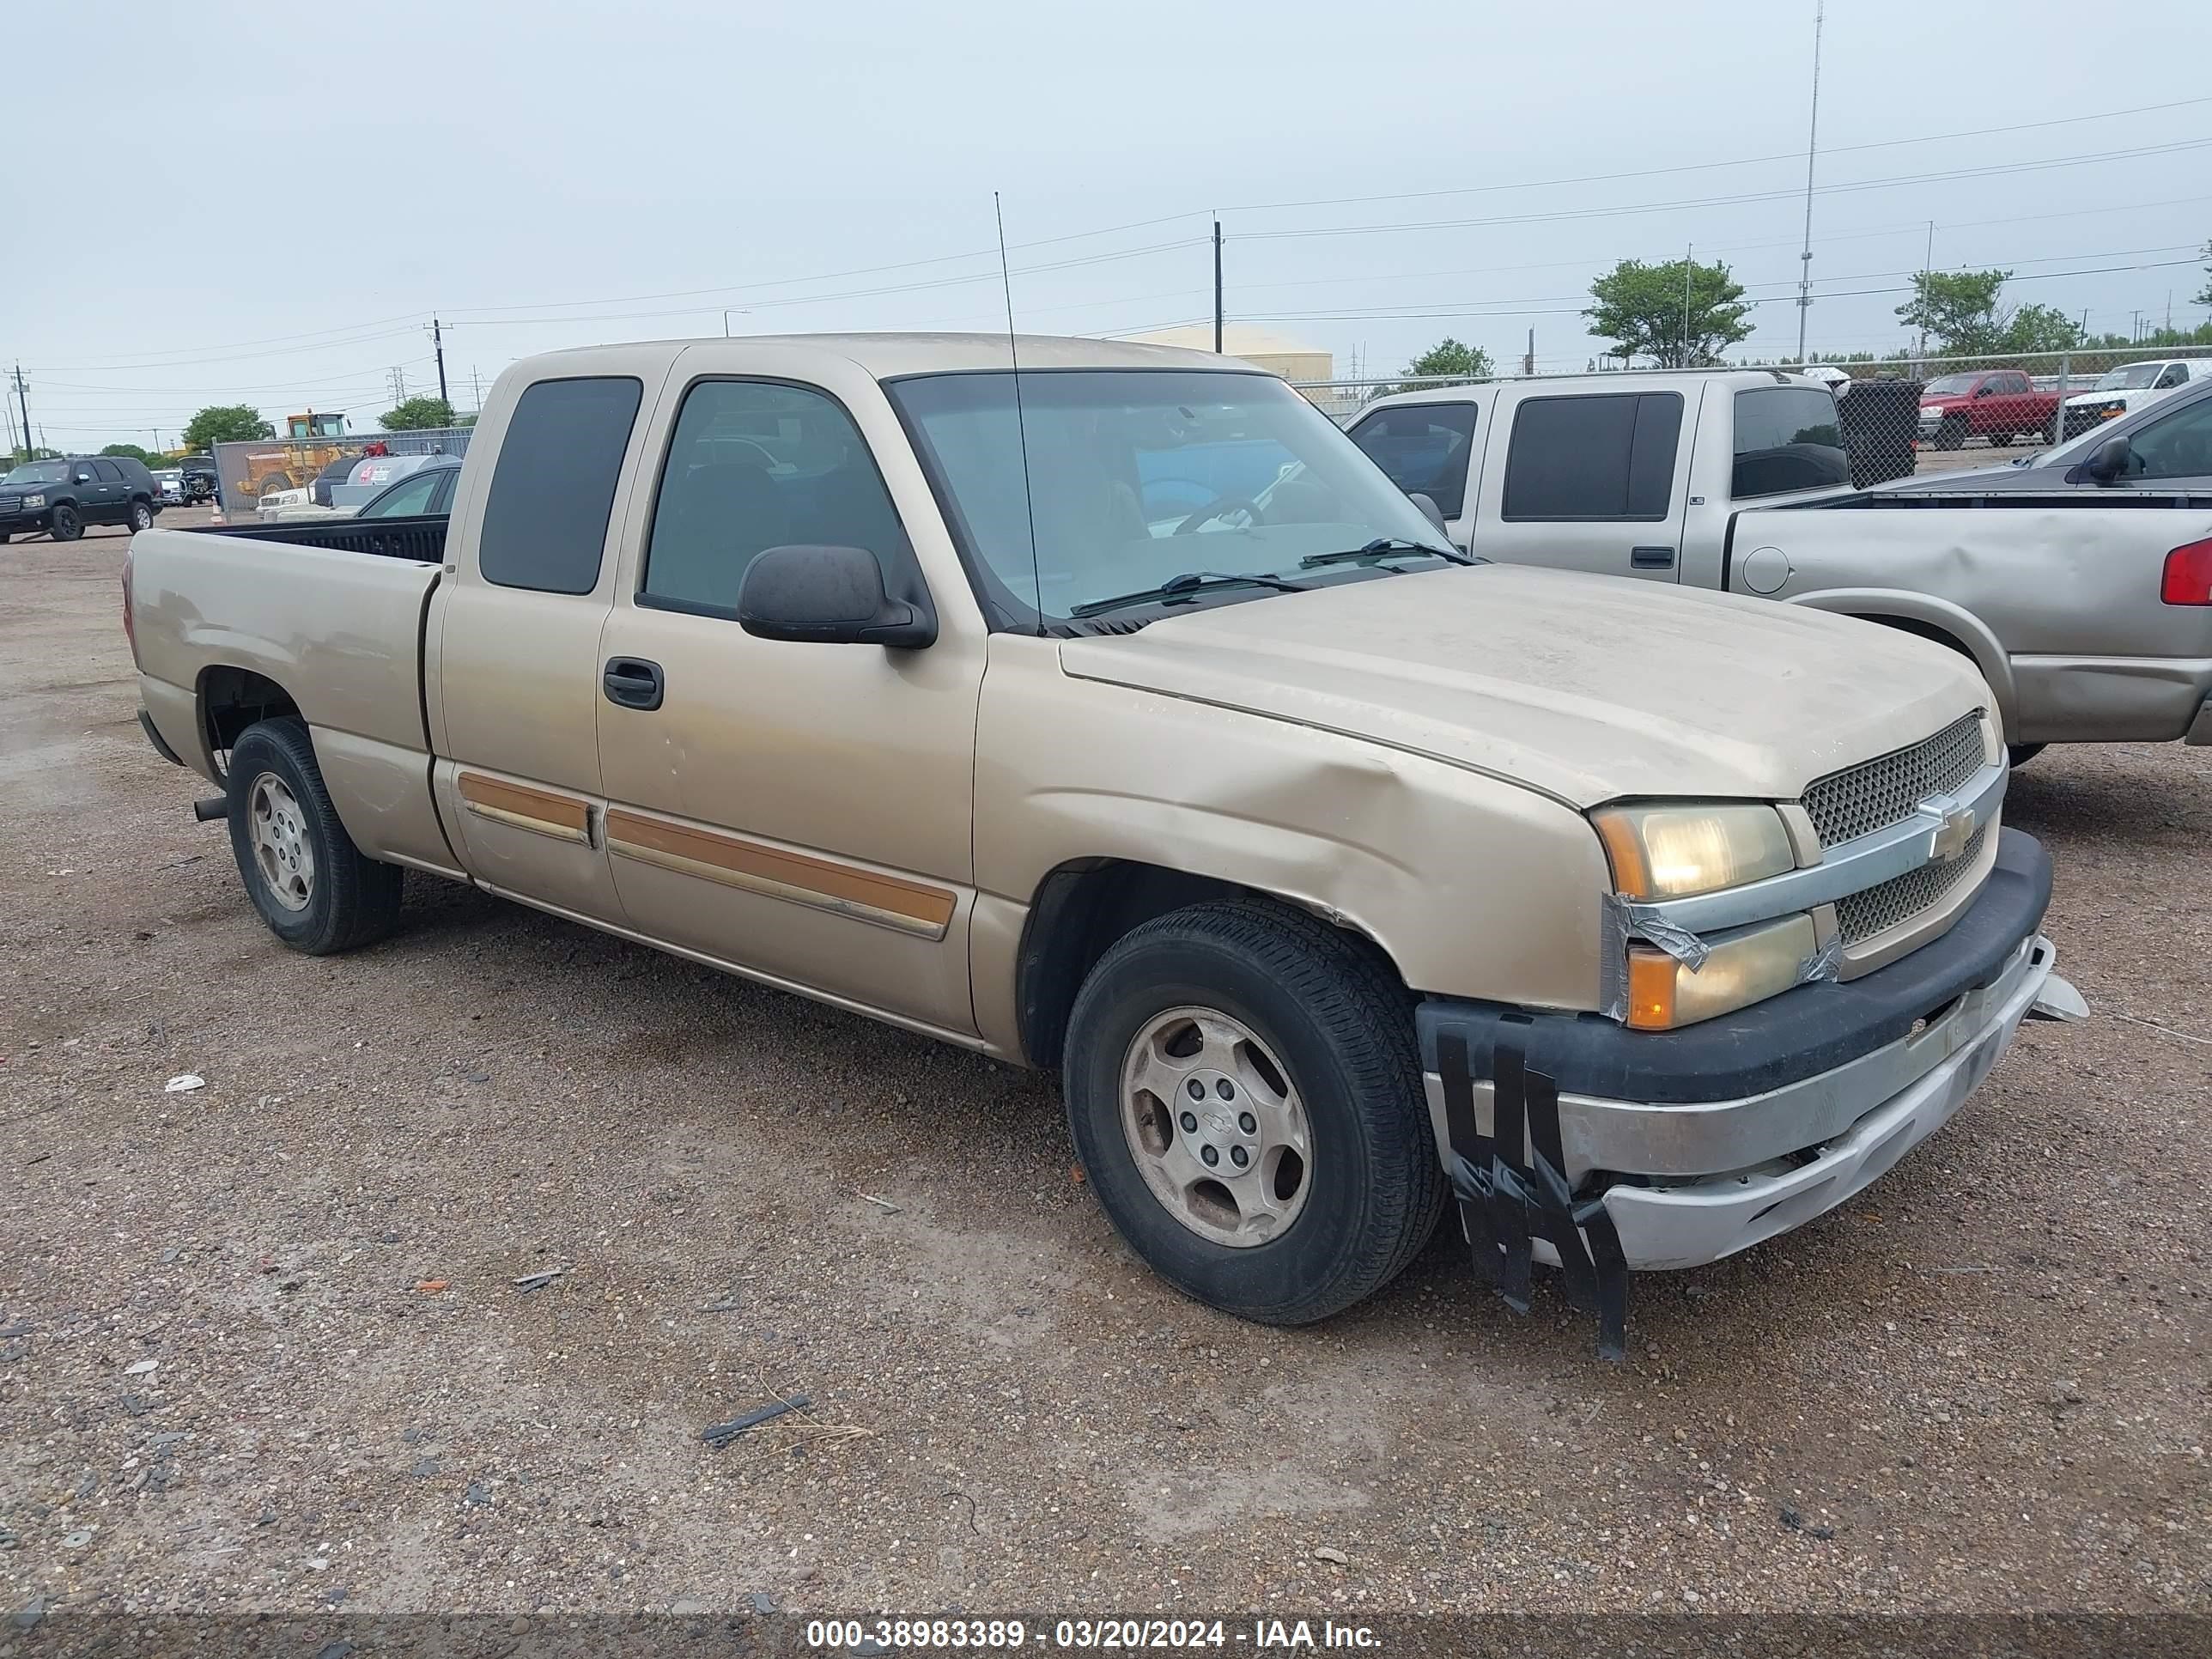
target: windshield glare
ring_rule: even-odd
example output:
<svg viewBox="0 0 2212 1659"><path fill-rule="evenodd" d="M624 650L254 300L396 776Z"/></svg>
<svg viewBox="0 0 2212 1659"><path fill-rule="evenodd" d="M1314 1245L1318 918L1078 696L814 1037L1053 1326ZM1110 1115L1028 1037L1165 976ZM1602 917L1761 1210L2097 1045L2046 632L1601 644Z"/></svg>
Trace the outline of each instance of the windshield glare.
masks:
<svg viewBox="0 0 2212 1659"><path fill-rule="evenodd" d="M1972 390L1979 377L1972 373L1944 376L1926 384L1923 389L1923 397L1962 395Z"/></svg>
<svg viewBox="0 0 2212 1659"><path fill-rule="evenodd" d="M1333 422L1277 378L1249 373L1139 369L1024 372L1018 422L1013 376L1005 372L917 376L885 386L936 473L988 598L1007 622L1066 621L1078 605L1153 588L1182 573L1270 574L1297 580L1358 580L1357 567L1300 572L1302 558L1362 548L1379 537L1437 546L1442 534ZM1206 593L1207 600L1254 599L1273 590L1235 587Z"/></svg>
<svg viewBox="0 0 2212 1659"><path fill-rule="evenodd" d="M0 484L11 485L65 483L70 478L69 464L64 460L47 460L18 465L0 480Z"/></svg>
<svg viewBox="0 0 2212 1659"><path fill-rule="evenodd" d="M2152 386L2164 365L2157 363L2148 363L2127 366L2108 371L2096 382L2096 390L2139 389Z"/></svg>

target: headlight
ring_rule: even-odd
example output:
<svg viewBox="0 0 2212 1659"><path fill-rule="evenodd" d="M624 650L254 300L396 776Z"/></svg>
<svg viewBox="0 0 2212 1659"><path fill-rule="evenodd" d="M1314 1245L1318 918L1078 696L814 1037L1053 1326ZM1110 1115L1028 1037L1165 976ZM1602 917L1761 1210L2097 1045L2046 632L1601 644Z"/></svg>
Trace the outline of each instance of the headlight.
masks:
<svg viewBox="0 0 2212 1659"><path fill-rule="evenodd" d="M1637 944L1628 952L1628 1026L1641 1030L1672 1030L1703 1021L1778 994L1797 983L1805 963L1815 952L1815 930L1811 916L1800 914L1708 939L1710 953L1696 970L1656 947Z"/></svg>
<svg viewBox="0 0 2212 1659"><path fill-rule="evenodd" d="M46 497L41 494L27 494L22 499L22 506L27 508L40 508L46 505Z"/></svg>
<svg viewBox="0 0 2212 1659"><path fill-rule="evenodd" d="M1642 901L1686 896L1735 886L1796 868L1796 860L1784 823L1772 807L1753 805L1707 806L1679 805L1613 808L1593 814L1594 823L1608 853L1617 891L1625 898Z"/></svg>

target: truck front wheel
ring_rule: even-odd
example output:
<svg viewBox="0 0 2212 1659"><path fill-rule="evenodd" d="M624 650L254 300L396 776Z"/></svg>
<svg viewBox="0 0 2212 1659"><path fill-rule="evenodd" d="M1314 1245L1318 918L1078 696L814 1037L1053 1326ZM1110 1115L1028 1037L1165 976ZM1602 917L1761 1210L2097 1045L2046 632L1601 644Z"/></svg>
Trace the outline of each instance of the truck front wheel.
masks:
<svg viewBox="0 0 2212 1659"><path fill-rule="evenodd" d="M1389 1283L1427 1242L1446 1192L1423 1092L1409 996L1371 947L1303 913L1252 902L1210 901L1140 925L1110 947L1084 982L1072 1013L1062 1076L1073 1141L1091 1185L1117 1231L1148 1265L1188 1296L1224 1311L1275 1325L1312 1322L1353 1304Z"/></svg>
<svg viewBox="0 0 2212 1659"><path fill-rule="evenodd" d="M1939 422L1935 437L1936 447L1941 450L1955 450L1962 447L1968 434L1967 422L1962 417L1948 416Z"/></svg>
<svg viewBox="0 0 2212 1659"><path fill-rule="evenodd" d="M272 933L292 948L311 955L333 954L369 943L388 933L398 920L404 873L398 866L369 859L358 850L331 804L304 722L287 716L256 723L241 734L231 750L228 769L228 827L234 858L249 895Z"/></svg>

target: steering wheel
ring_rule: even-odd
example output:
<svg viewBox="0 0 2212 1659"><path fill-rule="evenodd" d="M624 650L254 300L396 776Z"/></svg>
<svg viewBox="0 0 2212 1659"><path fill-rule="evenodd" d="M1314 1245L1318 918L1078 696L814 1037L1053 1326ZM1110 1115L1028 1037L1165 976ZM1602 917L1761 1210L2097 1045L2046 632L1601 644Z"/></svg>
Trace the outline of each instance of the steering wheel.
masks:
<svg viewBox="0 0 2212 1659"><path fill-rule="evenodd" d="M1257 503L1248 496L1223 495L1182 520L1172 533L1178 536L1193 533L1202 526L1240 509L1248 513L1255 523L1260 520L1261 510Z"/></svg>

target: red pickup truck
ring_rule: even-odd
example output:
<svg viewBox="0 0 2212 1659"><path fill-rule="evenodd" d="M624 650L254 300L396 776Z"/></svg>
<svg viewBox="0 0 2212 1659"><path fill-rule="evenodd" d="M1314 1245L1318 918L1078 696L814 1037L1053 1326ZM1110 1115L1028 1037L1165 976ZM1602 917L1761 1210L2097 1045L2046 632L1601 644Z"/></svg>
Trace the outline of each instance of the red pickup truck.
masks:
<svg viewBox="0 0 2212 1659"><path fill-rule="evenodd" d="M1940 449L1958 449L1969 436L1982 436L1993 445L2008 445L2018 437L2051 437L2060 398L2058 392L2037 391L2026 370L1994 369L1947 374L1923 386L1918 409L1919 441Z"/></svg>

